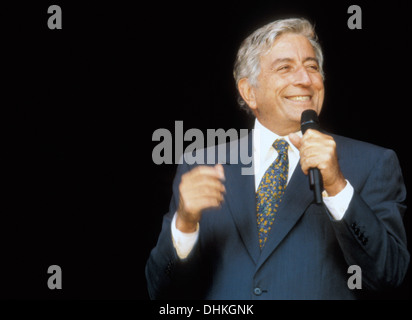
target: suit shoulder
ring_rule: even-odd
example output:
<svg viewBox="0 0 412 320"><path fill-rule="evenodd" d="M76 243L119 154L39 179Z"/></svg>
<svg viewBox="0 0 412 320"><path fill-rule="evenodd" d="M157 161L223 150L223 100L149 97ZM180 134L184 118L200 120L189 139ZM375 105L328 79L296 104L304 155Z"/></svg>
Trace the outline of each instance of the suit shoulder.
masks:
<svg viewBox="0 0 412 320"><path fill-rule="evenodd" d="M398 158L395 152L391 149L376 145L371 143L337 135L331 135L335 140L337 148L338 158L341 163L355 172L370 172L373 167L390 166L393 168L400 166Z"/></svg>
<svg viewBox="0 0 412 320"><path fill-rule="evenodd" d="M398 181L402 181L402 174L399 161L397 155L393 150L366 142L350 138L337 135L332 135L336 143L339 163L342 171L345 177L357 191L362 190L368 180L373 181L382 181L382 179L387 181L391 178L397 177Z"/></svg>
<svg viewBox="0 0 412 320"><path fill-rule="evenodd" d="M391 151L393 150L380 146L367 142L347 137L341 136L342 135L331 134L335 141L339 150L345 151L360 152L364 153L381 154L385 152Z"/></svg>

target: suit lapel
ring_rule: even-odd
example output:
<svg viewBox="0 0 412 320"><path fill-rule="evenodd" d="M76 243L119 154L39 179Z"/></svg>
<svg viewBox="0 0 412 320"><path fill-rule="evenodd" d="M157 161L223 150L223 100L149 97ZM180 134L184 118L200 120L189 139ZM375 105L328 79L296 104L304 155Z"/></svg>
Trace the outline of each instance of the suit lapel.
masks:
<svg viewBox="0 0 412 320"><path fill-rule="evenodd" d="M241 238L249 254L254 262L257 263L260 253L260 249L258 243L258 237L256 217L255 183L253 174L242 174L242 167L246 168L239 160L239 164L230 164L225 166L226 186L226 198L231 214ZM247 146L248 153L252 156L252 145L251 141L252 137L250 133L249 135L239 140L240 145Z"/></svg>
<svg viewBox="0 0 412 320"><path fill-rule="evenodd" d="M261 266L287 235L300 218L307 208L313 201L313 193L309 188L308 177L304 175L299 164L298 164L288 185L281 203L273 225L268 237L267 241L262 251L257 264L257 269Z"/></svg>

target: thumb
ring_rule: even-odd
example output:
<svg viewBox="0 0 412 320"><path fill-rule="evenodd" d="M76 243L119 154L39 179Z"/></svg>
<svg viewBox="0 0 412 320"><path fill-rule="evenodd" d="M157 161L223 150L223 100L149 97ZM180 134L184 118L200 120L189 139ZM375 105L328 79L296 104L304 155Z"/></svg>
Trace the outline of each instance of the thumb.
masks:
<svg viewBox="0 0 412 320"><path fill-rule="evenodd" d="M219 176L221 179L222 180L224 181L225 179L224 170L222 164L216 164L214 167L217 172L218 172Z"/></svg>
<svg viewBox="0 0 412 320"><path fill-rule="evenodd" d="M298 135L295 133L290 133L288 136L293 145L299 150L300 150L301 144L301 142L302 138Z"/></svg>

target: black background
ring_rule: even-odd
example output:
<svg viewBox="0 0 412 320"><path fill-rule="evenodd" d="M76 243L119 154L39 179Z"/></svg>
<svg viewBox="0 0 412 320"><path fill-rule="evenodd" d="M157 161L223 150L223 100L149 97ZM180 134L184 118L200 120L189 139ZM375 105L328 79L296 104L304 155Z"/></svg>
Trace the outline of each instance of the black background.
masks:
<svg viewBox="0 0 412 320"><path fill-rule="evenodd" d="M155 165L152 160L152 150L159 143L151 138L157 128L167 128L173 133L175 121L183 120L185 129L250 128L254 121L237 107L232 68L237 50L242 40L260 26L279 18L304 17L315 23L325 56L326 96L321 121L324 127L332 132L394 149L398 154L408 191L411 187L410 175L411 151L410 129L411 47L410 5L408 1L376 2L357 1L288 1L152 2L143 4L136 1L87 2L37 1L9 5L1 4L1 70L2 186L0 224L0 297L6 299L148 299L144 274L145 263L160 231L162 217L168 210L176 165ZM47 267L58 264L63 271L63 290L48 290ZM54 4L60 5L63 13L63 30L49 30L47 8ZM349 30L347 9L352 3L362 7L362 30ZM410 299L409 275L403 287L389 297L400 299ZM407 211L405 222L409 239L410 219Z"/></svg>

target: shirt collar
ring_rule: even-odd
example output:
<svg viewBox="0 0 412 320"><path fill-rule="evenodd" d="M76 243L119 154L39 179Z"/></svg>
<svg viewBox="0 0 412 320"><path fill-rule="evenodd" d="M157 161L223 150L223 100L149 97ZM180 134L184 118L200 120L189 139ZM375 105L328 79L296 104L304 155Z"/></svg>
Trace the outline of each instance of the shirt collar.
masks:
<svg viewBox="0 0 412 320"><path fill-rule="evenodd" d="M290 147L289 151L297 154L295 155L299 155L299 151L290 141L288 136L280 136L270 130L262 125L256 117L254 127L253 136L253 140L254 152L260 153L260 157L264 157L270 149L272 145L276 139L283 139L288 142ZM301 131L297 131L299 132L295 133L302 137Z"/></svg>

